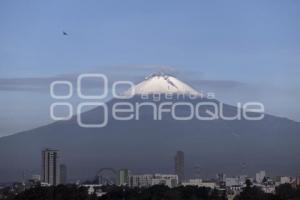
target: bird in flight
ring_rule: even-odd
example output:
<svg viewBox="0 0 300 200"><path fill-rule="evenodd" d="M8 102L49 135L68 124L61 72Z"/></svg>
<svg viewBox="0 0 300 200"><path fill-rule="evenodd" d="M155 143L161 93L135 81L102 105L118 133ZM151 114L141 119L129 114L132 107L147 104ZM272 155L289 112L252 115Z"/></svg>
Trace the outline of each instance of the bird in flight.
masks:
<svg viewBox="0 0 300 200"><path fill-rule="evenodd" d="M64 36L68 36L68 33L64 31L62 31L62 33Z"/></svg>

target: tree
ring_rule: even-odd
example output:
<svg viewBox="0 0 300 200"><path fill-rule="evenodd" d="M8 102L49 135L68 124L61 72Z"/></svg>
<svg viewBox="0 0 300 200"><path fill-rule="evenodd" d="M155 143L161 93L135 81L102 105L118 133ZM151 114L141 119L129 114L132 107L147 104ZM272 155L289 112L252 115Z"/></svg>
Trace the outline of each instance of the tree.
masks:
<svg viewBox="0 0 300 200"><path fill-rule="evenodd" d="M288 199L286 200L292 199L295 195L296 192L295 191L290 184L283 184L277 187L276 188L276 194L280 199L284 200Z"/></svg>
<svg viewBox="0 0 300 200"><path fill-rule="evenodd" d="M241 193L234 198L234 200L274 200L277 198L272 194L267 194L261 190L261 188L255 186L251 187L252 186L252 182L248 179L246 181L246 186Z"/></svg>

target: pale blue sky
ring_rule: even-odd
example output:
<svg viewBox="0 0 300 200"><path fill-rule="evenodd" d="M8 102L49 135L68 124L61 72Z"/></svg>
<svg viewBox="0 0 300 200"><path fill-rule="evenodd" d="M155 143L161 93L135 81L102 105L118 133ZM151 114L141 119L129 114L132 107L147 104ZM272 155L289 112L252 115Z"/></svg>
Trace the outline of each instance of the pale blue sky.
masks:
<svg viewBox="0 0 300 200"><path fill-rule="evenodd" d="M300 71L300 2L296 0L218 1L201 1L151 0L147 1L137 0L77 1L73 0L67 1L25 1L1 0L0 6L0 136L31 128L49 122L48 106L52 101L44 77L69 76L83 72L99 72L106 73L115 79L139 80L139 77L145 76L163 66L171 66L179 77L188 82L195 83L194 87L214 90L222 101L232 103L241 100L259 100L265 102L267 111L274 114L291 118L300 122L300 81L299 77ZM40 78L40 81L32 81L32 77ZM62 35L62 31L69 33L67 37Z"/></svg>

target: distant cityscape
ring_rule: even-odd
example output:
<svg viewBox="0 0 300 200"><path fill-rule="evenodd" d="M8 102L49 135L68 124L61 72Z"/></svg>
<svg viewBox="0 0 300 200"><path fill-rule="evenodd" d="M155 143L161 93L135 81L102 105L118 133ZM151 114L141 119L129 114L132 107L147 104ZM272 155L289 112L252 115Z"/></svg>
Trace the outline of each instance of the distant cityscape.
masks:
<svg viewBox="0 0 300 200"><path fill-rule="evenodd" d="M280 176L274 177L270 177L264 169L256 173L254 177L246 175L239 175L232 177L227 177L225 173L218 173L215 178L205 180L197 177L188 179L185 176L185 155L183 151L177 151L174 157L174 172L169 174L157 173L153 174L149 173L145 174L135 174L129 169L124 168L117 170L110 168L103 168L96 172L96 177L92 180L79 181L72 182L68 181L68 175L67 166L60 162L60 151L56 149L47 148L41 151L41 174L31 174L31 177L27 179L23 175L23 181L0 185L0 189L6 187L10 187L16 194L37 186L46 187L61 185L72 184L87 188L89 194L94 194L99 197L105 194L101 189L102 186L112 185L123 186L131 188L145 188L157 185L164 185L173 188L181 186L192 186L203 187L226 192L228 199L232 198L241 192L246 186L247 179L255 186L261 189L263 192L273 194L276 192L276 187L283 184L289 184L296 188L300 186L300 177ZM4 195L0 193L0 199L5 199Z"/></svg>

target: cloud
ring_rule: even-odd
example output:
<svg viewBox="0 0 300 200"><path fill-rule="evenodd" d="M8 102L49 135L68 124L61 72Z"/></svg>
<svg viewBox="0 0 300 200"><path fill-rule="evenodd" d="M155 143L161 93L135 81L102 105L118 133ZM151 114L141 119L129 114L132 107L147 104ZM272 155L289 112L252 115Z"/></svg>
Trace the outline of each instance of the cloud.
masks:
<svg viewBox="0 0 300 200"><path fill-rule="evenodd" d="M51 83L55 81L68 81L72 83L74 89L76 89L77 81L79 74L67 74L69 75L64 75L49 77L38 77L16 78L0 78L0 91L18 91L39 92L43 92L47 91L48 93ZM97 78L86 78L82 83L82 88L87 89L96 89L103 88L103 82L101 79ZM127 79L119 79L116 77L108 77L108 85L110 88L114 81L125 80L129 80Z"/></svg>
<svg viewBox="0 0 300 200"><path fill-rule="evenodd" d="M59 80L65 80L69 81L73 83L75 82L75 75L74 77L70 75L60 75L62 76L44 77L36 77L16 78L0 78L0 91L29 91L38 92L49 91L50 84L54 81Z"/></svg>
<svg viewBox="0 0 300 200"><path fill-rule="evenodd" d="M64 74L66 75L61 75L50 77L37 77L15 78L0 78L0 91L26 91L37 92L48 91L51 83L58 80L63 80L70 81L76 87L76 81L79 74ZM229 80L187 80L191 85L197 88L229 89L234 88L245 86L245 84L241 82ZM155 69L165 73L171 74L171 72L176 73L177 69L169 66L157 65L140 65L136 66L132 65L130 66L125 66L125 68L130 69L140 68L151 69L151 73ZM130 80L136 82L141 81L145 74L141 75L137 75L133 76L127 73L122 75L113 74L108 77L110 87L114 81L125 80ZM84 80L83 88L88 89L96 89L101 87L102 81L95 79Z"/></svg>
<svg viewBox="0 0 300 200"><path fill-rule="evenodd" d="M1 78L0 81L0 90L5 91L40 91L46 88L47 87L49 87L50 83L56 79L53 77L31 77L29 78Z"/></svg>
<svg viewBox="0 0 300 200"><path fill-rule="evenodd" d="M125 80L129 80L136 82L141 81L145 75L156 72L163 72L167 74L173 74L173 75L177 73L177 68L165 65L115 65L113 66L101 67L97 67L88 71L88 73L103 73L108 75L109 85L110 87L114 81ZM0 91L24 91L39 92L48 91L51 83L58 80L63 80L70 81L75 87L77 78L80 73L74 73L72 74L67 74L49 77L25 77L17 78L0 78ZM101 87L99 80L93 79L84 81L83 87L87 89L96 89Z"/></svg>
<svg viewBox="0 0 300 200"><path fill-rule="evenodd" d="M154 64L143 64L139 65L116 65L111 67L115 67L119 69L124 68L122 69L127 69L144 70L151 70L155 71L156 70L160 70L168 72L177 72L177 68L173 66L168 65Z"/></svg>
<svg viewBox="0 0 300 200"><path fill-rule="evenodd" d="M217 89L228 89L240 87L245 87L246 85L245 83L237 81L229 80L192 80L188 82L196 87L214 88Z"/></svg>

